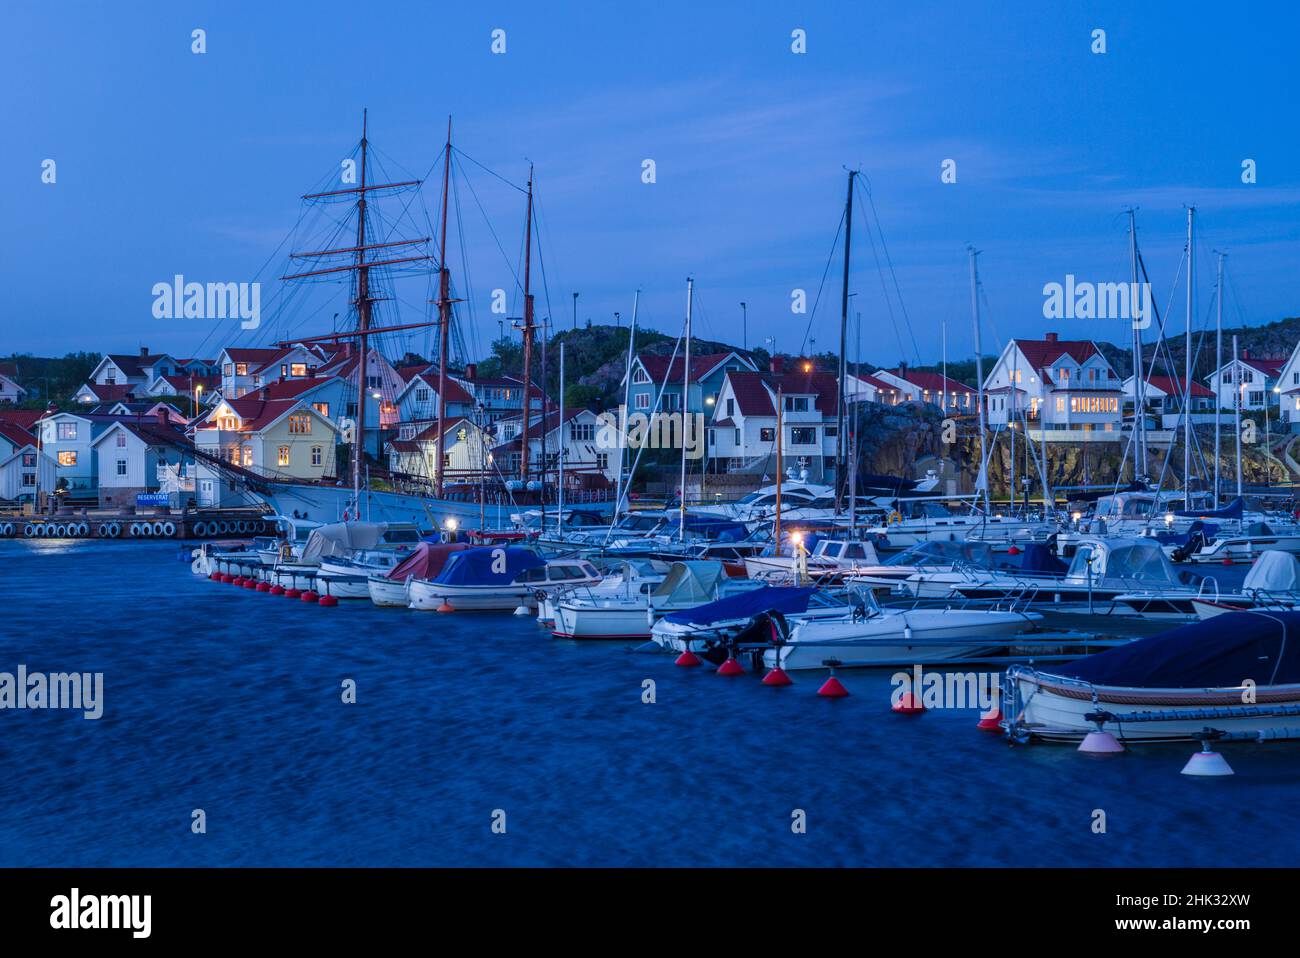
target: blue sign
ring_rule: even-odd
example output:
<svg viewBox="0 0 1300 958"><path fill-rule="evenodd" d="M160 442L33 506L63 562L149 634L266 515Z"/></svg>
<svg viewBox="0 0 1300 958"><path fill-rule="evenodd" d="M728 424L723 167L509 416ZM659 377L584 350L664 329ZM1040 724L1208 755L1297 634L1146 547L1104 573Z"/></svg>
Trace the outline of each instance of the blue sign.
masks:
<svg viewBox="0 0 1300 958"><path fill-rule="evenodd" d="M165 506L169 505L169 494L165 493L145 493L136 495L136 506Z"/></svg>

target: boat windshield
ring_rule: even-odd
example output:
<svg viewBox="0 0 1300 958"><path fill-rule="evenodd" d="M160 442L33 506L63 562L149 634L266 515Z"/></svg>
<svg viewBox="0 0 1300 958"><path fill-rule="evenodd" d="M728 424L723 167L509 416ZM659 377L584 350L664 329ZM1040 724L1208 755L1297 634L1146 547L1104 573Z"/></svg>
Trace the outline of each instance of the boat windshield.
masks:
<svg viewBox="0 0 1300 958"><path fill-rule="evenodd" d="M889 559L885 564L889 566L921 566L948 565L959 561L972 563L985 567L992 563L992 548L985 543L928 541L908 549Z"/></svg>

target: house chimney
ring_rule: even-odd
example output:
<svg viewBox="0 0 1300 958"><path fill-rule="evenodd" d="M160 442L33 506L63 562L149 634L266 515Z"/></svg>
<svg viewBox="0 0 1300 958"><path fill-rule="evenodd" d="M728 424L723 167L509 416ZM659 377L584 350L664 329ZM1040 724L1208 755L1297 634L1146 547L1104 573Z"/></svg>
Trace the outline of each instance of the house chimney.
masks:
<svg viewBox="0 0 1300 958"><path fill-rule="evenodd" d="M161 427L168 427L170 424L170 420L168 412L164 407L159 407L155 412L158 425Z"/></svg>
<svg viewBox="0 0 1300 958"><path fill-rule="evenodd" d="M1058 341L1058 334L1055 332L1049 332L1045 334L1046 342L1054 343Z"/></svg>
<svg viewBox="0 0 1300 958"><path fill-rule="evenodd" d="M148 347L142 345L139 349L139 354L140 358L147 358L149 355Z"/></svg>
<svg viewBox="0 0 1300 958"><path fill-rule="evenodd" d="M464 370L465 379L472 380L476 379L477 367L477 363L466 363Z"/></svg>
<svg viewBox="0 0 1300 958"><path fill-rule="evenodd" d="M773 355L770 360L769 367L771 373L778 375L783 374L784 357L779 355Z"/></svg>
<svg viewBox="0 0 1300 958"><path fill-rule="evenodd" d="M1251 358L1250 350L1247 348L1243 348L1240 352L1241 359L1245 360Z"/></svg>

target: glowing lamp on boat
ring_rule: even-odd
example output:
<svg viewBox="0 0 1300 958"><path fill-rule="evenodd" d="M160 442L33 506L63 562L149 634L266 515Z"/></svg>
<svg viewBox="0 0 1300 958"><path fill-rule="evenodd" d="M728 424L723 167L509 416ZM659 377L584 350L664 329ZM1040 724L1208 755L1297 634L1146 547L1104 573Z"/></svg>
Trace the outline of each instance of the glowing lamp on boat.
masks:
<svg viewBox="0 0 1300 958"><path fill-rule="evenodd" d="M1082 514L1079 510L1072 513L1072 517L1073 521L1078 522L1082 518Z"/></svg>
<svg viewBox="0 0 1300 958"><path fill-rule="evenodd" d="M1171 526L1174 520L1174 516L1171 512L1165 514L1164 519L1167 526Z"/></svg>
<svg viewBox="0 0 1300 958"><path fill-rule="evenodd" d="M457 527L457 520L453 517L449 517L444 520L443 527L448 531L455 531Z"/></svg>

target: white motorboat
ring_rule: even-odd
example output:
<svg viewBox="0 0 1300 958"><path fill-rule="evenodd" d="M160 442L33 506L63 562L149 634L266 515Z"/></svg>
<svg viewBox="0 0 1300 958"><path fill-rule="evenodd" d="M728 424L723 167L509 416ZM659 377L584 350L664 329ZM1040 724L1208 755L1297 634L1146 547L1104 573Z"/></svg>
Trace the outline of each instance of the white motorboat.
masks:
<svg viewBox="0 0 1300 958"><path fill-rule="evenodd" d="M559 559L547 561L531 549L508 547L480 547L454 553L434 579L411 578L406 585L410 608L423 611L512 611L520 608L535 611L538 593L598 582L603 578L589 561L578 559Z"/></svg>
<svg viewBox="0 0 1300 958"><path fill-rule="evenodd" d="M656 560L634 558L615 561L603 570L603 580L597 584L582 586L546 593L539 596L537 618L539 625L550 627L555 625L558 603L572 599L605 601L627 599L635 595L648 594L665 577L672 564Z"/></svg>
<svg viewBox="0 0 1300 958"><path fill-rule="evenodd" d="M316 572L315 581L316 588L322 595L327 594L339 599L370 599L369 580L371 576L389 572L409 556L409 552L377 549L355 551L351 556L325 558L321 560Z"/></svg>
<svg viewBox="0 0 1300 958"><path fill-rule="evenodd" d="M1105 732L1124 742L1184 740L1259 740L1300 737L1300 612L1246 611L1184 626L1093 655L1066 666L1044 668L1016 665L1007 671L1001 699L1008 735L1018 740L1078 741L1091 732Z"/></svg>
<svg viewBox="0 0 1300 958"><path fill-rule="evenodd" d="M923 542L954 541L981 541L1003 550L1032 543L1043 543L1060 530L1057 523L1039 518L983 514L975 511L960 513L936 500L899 500L898 508L890 512L885 523L866 528L866 534L884 543L881 547L892 551L913 547Z"/></svg>
<svg viewBox="0 0 1300 958"><path fill-rule="evenodd" d="M933 541L925 542L892 556L881 564L856 566L844 579L845 585L869 587L879 592L899 592L927 598L944 598L951 594L951 585L934 577L941 573L957 573L967 570L982 574L991 570L999 563L991 546L985 543ZM1027 558L1033 550L1045 550L1044 546L1031 545L1023 552ZM1058 570L1063 573L1067 567L1061 563Z"/></svg>
<svg viewBox="0 0 1300 958"><path fill-rule="evenodd" d="M722 597L757 589L759 584L747 579L728 576L723 562L691 560L674 562L662 580L648 588L630 588L623 594L607 595L572 593L556 603L554 634L556 638L632 640L651 638L653 624L667 614L712 602Z"/></svg>
<svg viewBox="0 0 1300 958"><path fill-rule="evenodd" d="M781 667L785 670L908 665L935 663L989 655L1007 645L1011 638L1034 630L1042 617L1038 614L996 610L924 609L882 609L869 590L855 591L850 603L810 587L765 587L759 590L667 616L654 629L655 642L678 652L688 650L716 663L729 656L758 650L767 668Z"/></svg>
<svg viewBox="0 0 1300 958"><path fill-rule="evenodd" d="M419 529L412 524L349 521L318 525L311 529L304 544L298 549L292 548L288 539L281 543L281 553L267 568L267 578L287 588L312 589L325 584L315 582L323 563L335 562L331 572L341 592L333 593L336 598L364 598L368 596L365 580L370 571L378 571L379 565L370 570L353 570L338 562L349 558L363 551L400 553L398 561L422 541Z"/></svg>
<svg viewBox="0 0 1300 958"><path fill-rule="evenodd" d="M934 587L949 581L953 593L969 599L1010 600L1036 604L1109 606L1123 595L1125 601L1120 609L1145 614L1192 614L1191 601L1201 595L1198 577L1179 573L1155 541L1149 538L1121 538L1089 536L1080 541L1066 573L1062 577L1001 570L985 573L941 573L931 577Z"/></svg>
<svg viewBox="0 0 1300 958"><path fill-rule="evenodd" d="M465 543L436 543L422 542L396 566L385 572L370 574L367 579L368 592L372 602L380 607L409 607L407 584L411 578L433 579L440 573L451 554L471 548Z"/></svg>
<svg viewBox="0 0 1300 958"><path fill-rule="evenodd" d="M770 578L792 579L798 571L805 570L808 576L819 581L850 573L862 566L875 566L880 562L871 540L825 538L816 542L811 553L791 556L783 555L754 556L744 558L744 565L749 578L758 580ZM795 533L794 549L803 550L801 534Z"/></svg>

